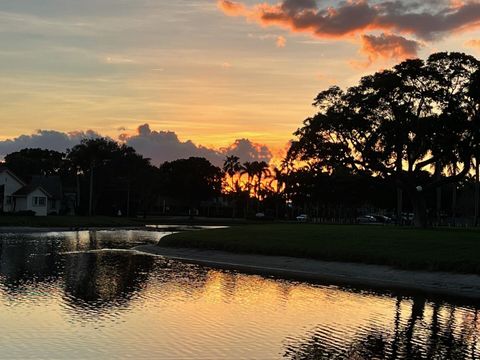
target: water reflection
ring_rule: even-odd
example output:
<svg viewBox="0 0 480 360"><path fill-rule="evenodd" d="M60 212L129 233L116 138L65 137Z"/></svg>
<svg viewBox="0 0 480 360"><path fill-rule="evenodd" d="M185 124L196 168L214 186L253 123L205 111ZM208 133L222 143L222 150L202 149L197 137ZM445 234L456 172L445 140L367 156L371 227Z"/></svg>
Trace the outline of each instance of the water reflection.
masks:
<svg viewBox="0 0 480 360"><path fill-rule="evenodd" d="M316 359L450 359L477 359L480 355L478 344L479 327L478 309L467 309L457 308L451 305L426 302L425 298L405 299L398 297L395 304L395 309L391 326L387 323L380 326L372 324L365 328L361 328L354 336L352 340L343 344L336 343L324 333L323 329L320 325L315 329L304 340L287 342L284 358L299 360Z"/></svg>
<svg viewBox="0 0 480 360"><path fill-rule="evenodd" d="M123 307L127 305L130 299L138 294L145 285L149 273L153 268L154 257L135 256L124 254L114 254L106 252L97 253L75 254L66 257L64 265L64 279L65 295L64 300L69 308L75 312L84 309L97 312L109 307Z"/></svg>
<svg viewBox="0 0 480 360"><path fill-rule="evenodd" d="M58 245L58 240L54 239L47 239L41 242L30 239L25 239L25 241L19 241L16 239L8 238L0 242L0 277L3 285L9 290L20 291L23 286L31 282L37 283L48 282L58 277L61 271L61 256L57 253Z"/></svg>
<svg viewBox="0 0 480 360"><path fill-rule="evenodd" d="M162 235L154 232L73 232L23 235L0 235L0 358L188 358L343 359L474 359L480 356L478 344L479 330L478 308L421 298L397 297L367 292L356 292L332 286L321 286L221 271L126 251L101 251L105 249L128 249L138 244L158 242Z"/></svg>

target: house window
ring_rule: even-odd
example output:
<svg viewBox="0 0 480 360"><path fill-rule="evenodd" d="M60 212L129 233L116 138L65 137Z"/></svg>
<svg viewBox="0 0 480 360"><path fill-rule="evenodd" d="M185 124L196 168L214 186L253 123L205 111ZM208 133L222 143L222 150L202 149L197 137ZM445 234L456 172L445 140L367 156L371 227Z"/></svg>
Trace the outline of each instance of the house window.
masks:
<svg viewBox="0 0 480 360"><path fill-rule="evenodd" d="M6 196L6 203L7 205L11 205L12 203L12 196Z"/></svg>
<svg viewBox="0 0 480 360"><path fill-rule="evenodd" d="M45 207L46 205L46 198L44 197L33 197L32 199L34 208L35 207Z"/></svg>

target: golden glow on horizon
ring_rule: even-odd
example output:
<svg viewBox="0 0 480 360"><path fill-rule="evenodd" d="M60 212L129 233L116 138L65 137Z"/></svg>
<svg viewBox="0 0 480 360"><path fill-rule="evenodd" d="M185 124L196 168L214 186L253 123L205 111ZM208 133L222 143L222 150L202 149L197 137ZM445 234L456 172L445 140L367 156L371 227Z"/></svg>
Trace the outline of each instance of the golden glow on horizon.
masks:
<svg viewBox="0 0 480 360"><path fill-rule="evenodd" d="M311 102L318 92L335 84L345 87L355 84L362 75L393 65L399 59L390 59L388 51L368 67L356 68L351 65L366 60L358 46L361 38L317 39L305 33L294 33L287 27L261 27L242 18L226 16L217 6L216 1L162 2L156 6L137 0L139 7L125 11L121 4L105 13L85 14L80 9L64 11L50 0L45 0L41 10L33 2L30 8L11 1L11 10L0 8L3 34L0 64L2 75L0 81L1 131L0 140L10 139L42 129L67 132L90 129L116 139L122 132L133 133L139 124L149 123L153 129L174 131L183 141L192 140L195 144L216 148L227 146L237 139L244 138L270 146L275 153L282 151L302 121L313 113ZM425 44L418 52L424 58L433 51L456 50L478 52L478 31L470 29L452 38L448 36L432 43ZM230 14L252 10L251 5L262 1L248 0L236 3L220 2ZM403 57L405 49L397 44L392 53ZM464 5L462 1L451 0L452 9ZM277 9L272 1L269 8Z"/></svg>

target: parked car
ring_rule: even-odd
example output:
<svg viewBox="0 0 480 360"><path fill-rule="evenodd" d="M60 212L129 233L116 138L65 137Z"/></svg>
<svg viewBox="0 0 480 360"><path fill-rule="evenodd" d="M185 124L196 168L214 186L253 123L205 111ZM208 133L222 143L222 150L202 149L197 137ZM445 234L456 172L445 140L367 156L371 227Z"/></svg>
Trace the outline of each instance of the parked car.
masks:
<svg viewBox="0 0 480 360"><path fill-rule="evenodd" d="M362 215L364 216L360 216L356 218L357 223L362 224L371 224L378 223L377 219L374 216L370 215Z"/></svg>
<svg viewBox="0 0 480 360"><path fill-rule="evenodd" d="M304 214L300 214L302 215L298 215L296 218L296 220L302 222L306 222L308 219L308 215Z"/></svg>
<svg viewBox="0 0 480 360"><path fill-rule="evenodd" d="M366 215L360 216L356 219L358 224L388 224L392 222L392 220L390 217L383 215L373 214L370 214Z"/></svg>
<svg viewBox="0 0 480 360"><path fill-rule="evenodd" d="M392 222L392 219L389 217L382 215L370 215L373 216L377 221L377 222L385 224L388 224Z"/></svg>

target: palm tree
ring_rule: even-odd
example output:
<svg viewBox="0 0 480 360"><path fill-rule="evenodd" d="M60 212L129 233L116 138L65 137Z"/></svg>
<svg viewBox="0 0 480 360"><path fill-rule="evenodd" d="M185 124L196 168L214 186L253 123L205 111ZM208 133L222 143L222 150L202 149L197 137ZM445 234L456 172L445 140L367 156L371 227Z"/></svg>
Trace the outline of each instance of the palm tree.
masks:
<svg viewBox="0 0 480 360"><path fill-rule="evenodd" d="M254 161L255 162L246 162L242 165L242 169L239 176L247 175L247 181L245 185L248 197L247 198L245 212L245 217L247 217L249 213L250 209L250 203L252 195L252 189L253 191L253 195L256 196L255 178L258 172L258 162Z"/></svg>
<svg viewBox="0 0 480 360"><path fill-rule="evenodd" d="M242 168L240 172L240 176L247 175L247 178L246 187L250 195L253 185L254 178L256 174L256 171L255 162L247 162L243 163Z"/></svg>
<svg viewBox="0 0 480 360"><path fill-rule="evenodd" d="M259 211L260 202L264 199L264 195L262 190L263 186L262 180L263 182L264 178L270 177L271 173L269 167L269 165L264 161L260 161L262 162L255 161L254 163L253 161L255 172L255 176L257 179L255 183L254 190L254 196L256 197L257 201L257 211Z"/></svg>
<svg viewBox="0 0 480 360"><path fill-rule="evenodd" d="M240 164L239 157L233 155L231 156L227 156L224 162L223 170L227 177L225 181L226 187L228 187L230 191L229 192L231 195L233 204L232 205L232 218L236 217L235 215L237 203L237 198L241 196L242 190L239 182L241 175L235 180L235 176L240 173L242 169L242 165ZM231 183L229 185L229 178Z"/></svg>
<svg viewBox="0 0 480 360"><path fill-rule="evenodd" d="M279 202L284 199L284 192L288 175L285 173L284 168L273 167L272 171L270 175L270 180L268 183L268 189L270 193L274 199L275 207L275 217L278 218L279 208Z"/></svg>
<svg viewBox="0 0 480 360"><path fill-rule="evenodd" d="M254 190L254 195L259 199L260 195L262 184L262 180L266 177L270 176L271 174L269 166L265 161L261 161L261 162L256 161L252 163L254 168L254 176L256 176L257 180L255 183Z"/></svg>
<svg viewBox="0 0 480 360"><path fill-rule="evenodd" d="M227 183L231 190L233 191L237 188L236 184L237 186L239 179L235 180L235 175L237 175L242 170L242 166L241 166L239 157L233 155L231 156L227 156L224 162L223 167L223 171L229 176L231 183L232 184L228 184L228 180L227 179Z"/></svg>

